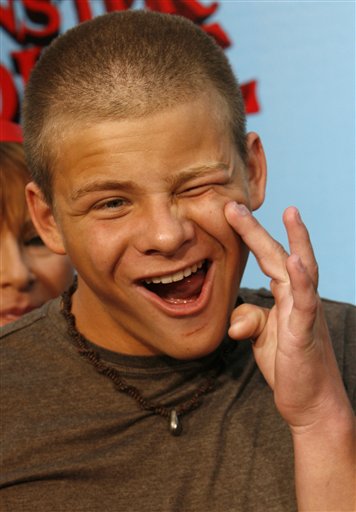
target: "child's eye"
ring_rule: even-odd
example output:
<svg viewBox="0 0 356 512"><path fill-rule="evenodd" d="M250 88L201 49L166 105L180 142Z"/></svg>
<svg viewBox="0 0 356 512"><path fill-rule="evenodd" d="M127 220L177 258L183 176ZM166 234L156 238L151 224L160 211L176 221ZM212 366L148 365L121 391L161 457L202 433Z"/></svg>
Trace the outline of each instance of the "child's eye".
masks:
<svg viewBox="0 0 356 512"><path fill-rule="evenodd" d="M24 244L26 247L29 246L35 247L44 246L44 243L41 238L37 235L38 236L34 236L24 241Z"/></svg>

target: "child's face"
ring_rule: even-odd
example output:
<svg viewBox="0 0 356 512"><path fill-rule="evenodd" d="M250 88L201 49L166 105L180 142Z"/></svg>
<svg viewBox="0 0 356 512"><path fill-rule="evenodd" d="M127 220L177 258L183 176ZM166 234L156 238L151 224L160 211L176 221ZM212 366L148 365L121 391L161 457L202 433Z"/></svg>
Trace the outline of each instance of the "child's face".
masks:
<svg viewBox="0 0 356 512"><path fill-rule="evenodd" d="M17 319L27 312L42 305L46 301L59 295L63 290L69 286L73 278L73 270L68 258L54 253L45 246L35 230L29 218L21 228L18 235L9 229L4 223L0 232L0 274L1 290L0 313L0 326L4 325Z"/></svg>
<svg viewBox="0 0 356 512"><path fill-rule="evenodd" d="M79 274L79 286L72 303L78 327L89 339L116 351L138 355L166 354L178 358L193 358L203 356L215 349L224 335L228 318L236 299L239 284L247 258L247 250L225 220L223 206L232 199L256 208L260 205L250 189L246 172L223 123L215 121L209 102L200 100L141 119L99 123L84 130L73 131L61 151L64 156L56 167L54 185L56 228L46 235L58 252L67 251ZM48 212L44 208L42 219L45 226ZM262 182L254 185L254 189L263 187Z"/></svg>

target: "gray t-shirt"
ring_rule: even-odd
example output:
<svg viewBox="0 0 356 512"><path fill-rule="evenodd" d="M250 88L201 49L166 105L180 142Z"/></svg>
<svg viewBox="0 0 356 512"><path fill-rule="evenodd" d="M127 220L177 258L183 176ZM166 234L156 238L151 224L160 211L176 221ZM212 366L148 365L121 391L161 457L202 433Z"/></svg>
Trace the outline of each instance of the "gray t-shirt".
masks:
<svg viewBox="0 0 356 512"><path fill-rule="evenodd" d="M250 343L225 340L217 353L198 361L182 362L166 357L138 357L119 354L94 346L104 360L118 370L128 383L137 386L147 398L170 406L188 399L222 357L224 363L216 378L217 384L215 390L203 397L200 407L183 417L183 433L177 438L169 433L167 420L141 409L133 399L117 390L110 379L98 373L91 364L82 359L68 338L66 325L60 311L60 300L56 299L4 329L1 344L2 471L1 476L0 509L5 512L112 512L120 511L135 512L149 511L156 512L291 512L296 510L293 476L293 454L289 429L275 409L272 394L254 362ZM354 349L355 309L350 306L327 301L325 307L339 362L350 396L355 396L355 361L350 352ZM244 290L242 295L248 301L270 307L273 299L266 290L256 293Z"/></svg>

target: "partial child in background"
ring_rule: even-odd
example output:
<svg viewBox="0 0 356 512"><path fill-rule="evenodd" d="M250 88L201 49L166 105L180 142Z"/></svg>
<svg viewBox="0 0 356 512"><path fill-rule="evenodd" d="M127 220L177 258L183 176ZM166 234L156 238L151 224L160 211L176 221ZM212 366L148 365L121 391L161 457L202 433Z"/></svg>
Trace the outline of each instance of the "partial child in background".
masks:
<svg viewBox="0 0 356 512"><path fill-rule="evenodd" d="M33 226L28 211L25 198L25 186L29 180L29 175L25 162L24 153L21 141L21 129L12 123L1 124L0 155L0 184L1 188L0 211L0 280L1 284L0 301L0 326L4 325L17 319L28 312L60 294L69 286L73 279L73 268L67 256L57 255L47 248Z"/></svg>

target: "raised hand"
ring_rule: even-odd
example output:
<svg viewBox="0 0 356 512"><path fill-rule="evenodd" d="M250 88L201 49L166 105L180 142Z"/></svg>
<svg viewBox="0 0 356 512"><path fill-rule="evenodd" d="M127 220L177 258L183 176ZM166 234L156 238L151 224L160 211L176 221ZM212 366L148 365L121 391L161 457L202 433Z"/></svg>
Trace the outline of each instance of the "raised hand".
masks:
<svg viewBox="0 0 356 512"><path fill-rule="evenodd" d="M256 362L274 392L276 407L291 429L294 451L296 492L299 512L356 511L355 455L356 449L354 416L343 385L334 354L320 299L317 293L318 273L316 262L308 233L296 208L291 207L286 210L283 217L288 236L290 253L271 237L253 216L246 206L230 202L225 207L226 219L256 257L262 271L271 278L271 290L275 299L275 305L270 311L247 303L240 306L232 313L229 335L236 340L250 338L254 339L253 348Z"/></svg>
<svg viewBox="0 0 356 512"><path fill-rule="evenodd" d="M225 211L226 217L231 226L254 254L262 271L271 278L271 290L275 299L275 306L270 310L247 304L242 305L233 311L229 333L233 339L242 339L249 337L254 339L253 349L256 361L264 376L274 392L276 405L281 414L291 427L297 429L308 428L325 419L341 407L350 407L338 369L317 289L318 279L318 269L308 233L296 208L290 207L284 213L283 219L288 234L290 254L262 227L245 206L234 203L227 203Z"/></svg>

